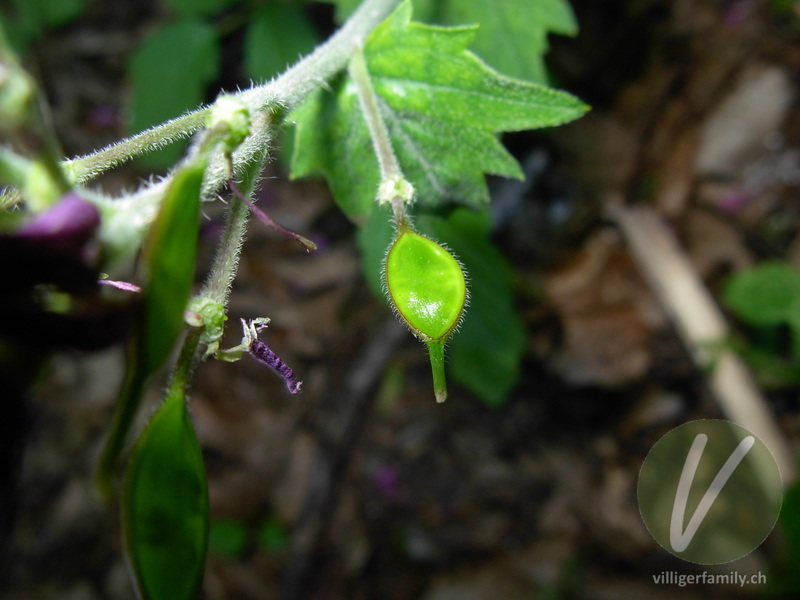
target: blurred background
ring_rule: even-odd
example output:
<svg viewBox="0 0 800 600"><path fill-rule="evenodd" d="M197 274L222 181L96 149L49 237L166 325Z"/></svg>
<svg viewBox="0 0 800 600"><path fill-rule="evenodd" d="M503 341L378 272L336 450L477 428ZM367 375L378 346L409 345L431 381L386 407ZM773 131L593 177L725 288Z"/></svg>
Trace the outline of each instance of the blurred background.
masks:
<svg viewBox="0 0 800 600"><path fill-rule="evenodd" d="M563 128L506 135L505 141L528 175L524 182L492 179L492 264L505 278L471 283L504 307L496 334L485 336L468 372L451 372L450 397L444 405L434 403L425 349L396 323L384 300L373 293L362 270L356 228L339 212L322 181L289 182L285 135L263 183L258 201L273 219L315 240L321 249L313 253L253 222L232 299L228 346L239 342L238 317L269 316L273 321L263 337L305 383L301 395L289 396L281 379L247 358L234 365L208 361L197 372L189 404L209 473L213 528L203 596L209 600L330 599L452 600L796 597L797 528L800 506L785 505L783 522L757 551L734 563L708 568L679 560L658 546L642 523L636 499L637 474L648 451L662 435L683 422L729 415L711 364L698 359L680 311L672 306L620 216L633 207L660 218L658 231L674 240L690 276L700 280L727 324L713 353L733 353L756 386L750 400L766 407L782 450L795 455L800 367L800 320L784 311L765 321L762 313L800 297L800 113L796 88L800 69L800 3L790 0L569 0L573 14L531 43L542 47L514 75L540 80L575 94L594 108L587 116ZM336 29L336 12L331 4L271 1L4 0L0 5L27 66L42 85L65 156L80 155L215 98L220 89L232 90L279 72ZM121 555L117 516L93 500L89 480L123 372L123 351L118 348L98 354L61 354L53 359L19 420L27 425L19 484L6 492L17 508L6 538L0 598L32 600L126 600L134 597ZM655 585L653 575L703 572L767 573L767 586ZM128 189L181 155L177 146L115 171L98 182L109 191ZM201 265L209 263L224 206L207 207Z"/></svg>

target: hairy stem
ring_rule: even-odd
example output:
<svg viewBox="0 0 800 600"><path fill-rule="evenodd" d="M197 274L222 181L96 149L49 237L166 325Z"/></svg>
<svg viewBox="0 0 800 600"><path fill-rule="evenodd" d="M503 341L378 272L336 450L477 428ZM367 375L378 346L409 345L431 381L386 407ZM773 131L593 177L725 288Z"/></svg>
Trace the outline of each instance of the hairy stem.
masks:
<svg viewBox="0 0 800 600"><path fill-rule="evenodd" d="M249 213L248 206L234 194L230 199L225 225L216 257L212 268L203 290L202 294L216 302L226 305L230 294L230 289L237 270L241 247L245 236ZM249 195L252 190L252 185L250 188L242 191L244 195Z"/></svg>
<svg viewBox="0 0 800 600"><path fill-rule="evenodd" d="M203 107L140 133L80 158L65 161L64 166L70 174L74 184L83 184L93 179L104 172L125 162L136 156L168 145L180 139L186 138L200 129L204 123L209 111L209 107Z"/></svg>
<svg viewBox="0 0 800 600"><path fill-rule="evenodd" d="M348 68L349 74L355 85L363 115L368 127L381 172L381 184L378 191L378 202L384 202L388 200L391 204L396 225L399 230L407 229L409 220L405 206L413 198L413 187L405 178L392 146L389 132L381 115L377 97L374 90L362 50L359 48L351 57Z"/></svg>
<svg viewBox="0 0 800 600"><path fill-rule="evenodd" d="M365 0L343 27L326 42L275 79L256 87L234 94L245 103L252 114L264 111L271 112L280 108L287 112L299 104L312 91L346 66L351 55L377 25L385 19L398 4L400 0ZM113 167L139 154L161 147L166 143L191 135L202 127L208 111L206 107L194 111L94 153L68 161L66 165L75 183L84 183ZM254 151L240 153L238 159L246 162L254 155Z"/></svg>
<svg viewBox="0 0 800 600"><path fill-rule="evenodd" d="M379 164L382 180L392 179L403 176L401 168L392 147L388 130L381 116L377 99L361 48L352 55L348 68L350 76L355 83L360 105L367 124Z"/></svg>
<svg viewBox="0 0 800 600"><path fill-rule="evenodd" d="M179 395L185 398L187 394L193 371L197 363L197 350L203 331L201 327L195 327L190 329L185 338L173 372L171 377L166 396L168 398L174 395Z"/></svg>

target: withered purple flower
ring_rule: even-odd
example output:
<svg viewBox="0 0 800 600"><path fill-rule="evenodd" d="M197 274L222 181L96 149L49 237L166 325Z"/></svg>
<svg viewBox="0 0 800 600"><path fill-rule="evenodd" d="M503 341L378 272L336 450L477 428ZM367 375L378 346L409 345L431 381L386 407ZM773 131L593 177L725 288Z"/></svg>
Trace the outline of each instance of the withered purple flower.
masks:
<svg viewBox="0 0 800 600"><path fill-rule="evenodd" d="M245 337L244 342L247 347L247 351L259 362L271 368L283 378L291 394L297 394L300 390L303 381L298 381L292 369L284 363L278 355L268 347L266 343L258 339L258 332L266 326L268 319L257 319L248 324L243 318L242 323Z"/></svg>

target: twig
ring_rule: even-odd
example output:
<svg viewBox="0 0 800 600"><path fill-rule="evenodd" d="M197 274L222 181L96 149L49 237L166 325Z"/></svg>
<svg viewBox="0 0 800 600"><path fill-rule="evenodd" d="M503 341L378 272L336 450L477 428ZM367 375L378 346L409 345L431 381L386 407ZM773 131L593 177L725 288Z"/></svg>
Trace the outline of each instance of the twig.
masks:
<svg viewBox="0 0 800 600"><path fill-rule="evenodd" d="M726 417L753 432L771 449L785 482L794 479L795 469L793 456L751 374L738 356L726 348L719 349L719 342L727 338L729 331L724 317L679 244L660 218L652 209L641 207L618 207L613 209L613 213L636 259L664 307L697 366L706 373L708 384Z"/></svg>

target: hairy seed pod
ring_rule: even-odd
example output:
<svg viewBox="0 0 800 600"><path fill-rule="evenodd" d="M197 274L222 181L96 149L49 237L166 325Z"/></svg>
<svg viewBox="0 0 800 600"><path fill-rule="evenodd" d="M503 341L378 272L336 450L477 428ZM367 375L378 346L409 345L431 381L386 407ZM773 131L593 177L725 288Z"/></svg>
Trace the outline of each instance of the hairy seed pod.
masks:
<svg viewBox="0 0 800 600"><path fill-rule="evenodd" d="M466 280L463 268L449 250L434 241L407 228L401 230L387 253L384 270L384 278L386 289L396 312L414 334L428 345L430 354L436 399L441 403L447 396L444 374L444 344L460 323L468 298Z"/></svg>

